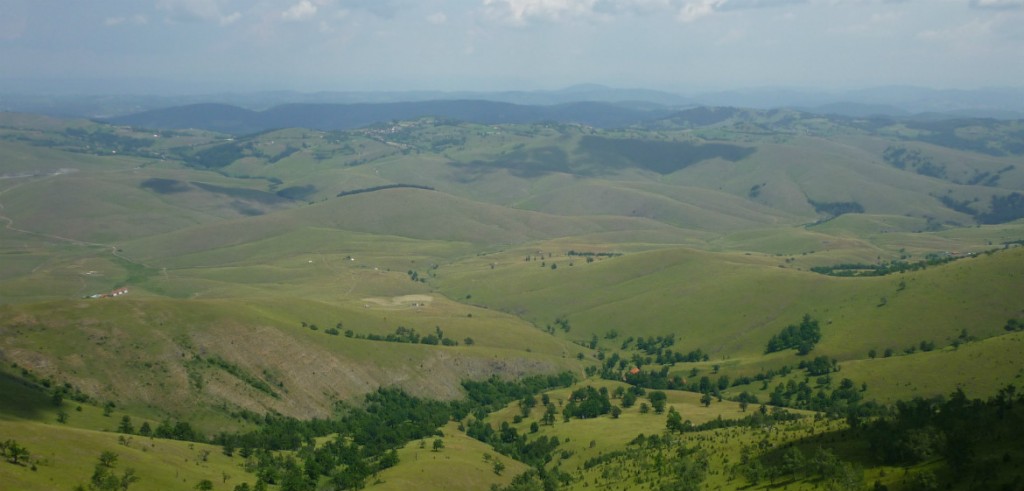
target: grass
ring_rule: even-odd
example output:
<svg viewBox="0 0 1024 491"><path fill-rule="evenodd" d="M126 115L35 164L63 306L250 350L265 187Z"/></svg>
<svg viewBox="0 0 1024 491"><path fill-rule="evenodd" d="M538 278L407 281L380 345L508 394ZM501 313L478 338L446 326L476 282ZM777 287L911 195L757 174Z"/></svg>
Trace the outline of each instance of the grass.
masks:
<svg viewBox="0 0 1024 491"><path fill-rule="evenodd" d="M527 470L527 465L496 453L490 446L469 437L459 431L456 424L450 423L440 429L444 447L437 451L433 450L434 437L411 442L398 451L400 464L381 473L366 489L377 491L419 489L477 490L489 488L492 484L507 485L513 477ZM494 461L500 461L506 466L499 476L494 471Z"/></svg>
<svg viewBox="0 0 1024 491"><path fill-rule="evenodd" d="M234 486L243 482L254 484L254 477L245 473L241 468L242 459L238 457L226 457L215 446L133 436L126 444L119 443L119 434L29 422L0 420L0 434L6 439L12 439L30 450L32 465L21 466L4 463L0 467L0 477L9 489L70 489L79 484L87 484L100 454L105 451L114 451L118 457L114 472L119 475L129 468L133 468L139 479L131 488L141 490L190 489L202 480L208 479L220 486Z"/></svg>

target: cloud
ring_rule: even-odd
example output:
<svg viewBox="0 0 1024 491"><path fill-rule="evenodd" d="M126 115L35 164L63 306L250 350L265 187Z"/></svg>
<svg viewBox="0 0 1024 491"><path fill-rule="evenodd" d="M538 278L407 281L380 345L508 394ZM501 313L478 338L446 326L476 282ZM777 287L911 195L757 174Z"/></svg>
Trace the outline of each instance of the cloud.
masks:
<svg viewBox="0 0 1024 491"><path fill-rule="evenodd" d="M651 16L660 15L674 16L684 22L691 22L719 12L778 7L810 3L813 0L482 0L485 10L489 17L515 25L523 25L535 20L543 21L584 20L606 20L622 15Z"/></svg>
<svg viewBox="0 0 1024 491"><path fill-rule="evenodd" d="M985 21L975 19L963 24L949 29L941 30L930 30L919 32L917 38L927 41L945 42L958 47L965 47L967 42L988 37L992 32L994 23L991 20Z"/></svg>
<svg viewBox="0 0 1024 491"><path fill-rule="evenodd" d="M531 20L556 21L574 18L589 17L595 13L594 8L598 0L484 0L483 4L488 16L515 25L524 25Z"/></svg>
<svg viewBox="0 0 1024 491"><path fill-rule="evenodd" d="M442 12L436 12L427 16L426 19L428 23L438 25L446 23L448 17Z"/></svg>
<svg viewBox="0 0 1024 491"><path fill-rule="evenodd" d="M148 19L145 15L139 14L131 16L122 16L110 17L104 20L104 25L110 27L126 24L139 25L144 25L148 23Z"/></svg>
<svg viewBox="0 0 1024 491"><path fill-rule="evenodd" d="M692 22L709 15L721 9L729 0L696 0L684 2L677 14L678 18L684 22Z"/></svg>
<svg viewBox="0 0 1024 491"><path fill-rule="evenodd" d="M285 20L298 21L308 19L315 15L318 9L318 7L308 0L301 0L301 1L289 8L281 14Z"/></svg>
<svg viewBox="0 0 1024 491"><path fill-rule="evenodd" d="M222 25L232 24L241 18L241 12L225 13L222 5L224 0L158 0L157 8L167 12L170 20L181 22L216 22Z"/></svg>
<svg viewBox="0 0 1024 491"><path fill-rule="evenodd" d="M1024 9L1024 0L970 0L969 5L973 8L980 9L1005 10Z"/></svg>
<svg viewBox="0 0 1024 491"><path fill-rule="evenodd" d="M406 0L340 0L339 3L343 8L354 10L362 10L383 18L392 18L402 11Z"/></svg>

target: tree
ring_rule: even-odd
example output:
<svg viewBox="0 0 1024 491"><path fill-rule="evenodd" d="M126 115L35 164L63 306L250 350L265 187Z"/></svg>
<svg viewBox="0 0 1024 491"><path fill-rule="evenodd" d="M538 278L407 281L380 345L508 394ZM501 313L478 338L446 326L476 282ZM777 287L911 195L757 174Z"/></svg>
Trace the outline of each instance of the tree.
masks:
<svg viewBox="0 0 1024 491"><path fill-rule="evenodd" d="M133 483L137 482L140 478L136 474L134 468L127 468L123 473L120 479L120 487L121 491L127 491L128 487Z"/></svg>
<svg viewBox="0 0 1024 491"><path fill-rule="evenodd" d="M641 403L639 407L639 410L641 414L645 414L649 413L650 409L647 403Z"/></svg>
<svg viewBox="0 0 1024 491"><path fill-rule="evenodd" d="M505 464L499 460L495 459L492 466L492 469L495 474L500 476L506 468Z"/></svg>
<svg viewBox="0 0 1024 491"><path fill-rule="evenodd" d="M194 489L201 491L213 491L213 484L211 480L207 479L203 479L197 483Z"/></svg>
<svg viewBox="0 0 1024 491"><path fill-rule="evenodd" d="M112 468L115 466L118 459L118 454L114 452L110 451L103 451L98 459L100 465L108 468Z"/></svg>
<svg viewBox="0 0 1024 491"><path fill-rule="evenodd" d="M816 343L820 341L821 337L820 328L818 321L805 314L799 325L790 325L785 328L778 334L772 336L766 347L765 353L770 353L792 348L796 348L799 355L806 355L811 351Z"/></svg>
<svg viewBox="0 0 1024 491"><path fill-rule="evenodd" d="M611 409L611 415L613 419L617 419L620 417L622 410L618 407L620 406L615 406L613 405Z"/></svg>
<svg viewBox="0 0 1024 491"><path fill-rule="evenodd" d="M666 419L666 427L668 431L682 433L684 427L683 426L681 415L676 411L674 407L670 407Z"/></svg>
<svg viewBox="0 0 1024 491"><path fill-rule="evenodd" d="M138 435L147 437L152 435L152 429L149 423L150 422L144 422L139 429Z"/></svg>
<svg viewBox="0 0 1024 491"><path fill-rule="evenodd" d="M546 406L546 410L542 419L542 422L547 425L553 425L555 421L555 415L557 414L557 410L556 406L552 403L548 402Z"/></svg>
<svg viewBox="0 0 1024 491"><path fill-rule="evenodd" d="M17 464L30 458L30 451L25 447L20 445L14 440L7 440L0 447L3 451L3 453L10 463Z"/></svg>
<svg viewBox="0 0 1024 491"><path fill-rule="evenodd" d="M442 439L438 438L433 441L432 450L435 452L437 452L444 448L444 443Z"/></svg>
<svg viewBox="0 0 1024 491"><path fill-rule="evenodd" d="M125 434L134 434L134 427L131 421L130 416L124 415L121 419L118 428L118 432Z"/></svg>
<svg viewBox="0 0 1024 491"><path fill-rule="evenodd" d="M705 407L709 407L712 401L712 397L709 393L705 392L706 393L703 393L700 399L701 404L705 406Z"/></svg>
<svg viewBox="0 0 1024 491"><path fill-rule="evenodd" d="M784 472L791 474L795 480L797 473L805 468L805 458L803 453L795 446L788 449L783 456L783 464Z"/></svg>
<svg viewBox="0 0 1024 491"><path fill-rule="evenodd" d="M648 394L648 399L651 401L651 405L655 411L656 414L660 414L664 412L667 399L667 395L662 391L653 391Z"/></svg>

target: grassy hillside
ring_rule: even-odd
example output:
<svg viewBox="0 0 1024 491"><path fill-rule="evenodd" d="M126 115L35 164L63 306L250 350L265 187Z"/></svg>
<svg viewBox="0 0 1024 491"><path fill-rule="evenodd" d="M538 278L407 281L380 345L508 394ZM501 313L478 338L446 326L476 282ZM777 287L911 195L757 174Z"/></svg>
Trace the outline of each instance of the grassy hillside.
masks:
<svg viewBox="0 0 1024 491"><path fill-rule="evenodd" d="M686 477L709 488L863 488L875 480L894 489L919 489L919 477L962 489L984 481L956 478L957 457L938 439L919 444L931 453L899 462L879 459L866 428L897 419L899 411L883 406L921 396L1001 397L971 407L988 419L1016 397L1005 388L1024 376L1019 360L1021 335L1010 321L1022 319L1024 169L1016 165L1015 122L963 121L940 124L851 120L785 111L707 110L682 114L644 126L607 130L566 123L484 125L425 118L338 132L292 128L233 138L203 131L157 131L9 114L0 115L0 389L0 443L14 439L33 453L23 464L0 464L0 480L21 489L66 489L88 481L103 450L119 453L115 474L134 467L140 479L131 489L193 488L206 478L219 490L256 482L256 468L278 467L269 489L306 489L282 475L304 468L307 488L325 487L365 465L370 489L473 489L546 484L548 488L679 489ZM249 462L225 448L205 446L216 432L281 430L310 435L306 444L267 444ZM440 435L408 431L426 414L363 399L389 387L441 402ZM359 416L362 405L398 418L386 427L407 433L383 447L328 426ZM133 435L129 443L114 433L125 415L136 423L187 422L200 433L189 443ZM1019 448L999 442L972 442L978 458L969 464L1011 482ZM793 346L766 354L769 341L806 316L818 323L820 337L800 354ZM755 471L785 467L789 447L821 458L819 446L837 459L817 470ZM577 378L572 388L512 387L498 382L564 371ZM571 415L587 386L611 401L602 414ZM362 460L316 467L310 456L329 448L345 456L358 439ZM691 424L663 439L673 411ZM492 393L481 396L463 382L490 380ZM658 387L667 392L664 412L652 408Z"/></svg>
<svg viewBox="0 0 1024 491"><path fill-rule="evenodd" d="M446 399L459 397L458 381L498 374L513 376L571 368L575 351L568 343L549 337L506 315L495 314L447 302L415 299L426 306L420 309L369 298L365 307L340 308L297 298L269 298L247 301L176 301L122 298L61 302L2 308L6 326L3 350L6 363L15 363L38 377L69 383L99 401L113 401L138 413L157 418L163 414L192 419L207 413L211 429L229 415L223 409L279 412L304 417L329 415L334 401L355 400L379 386L398 385L415 394ZM360 335L392 333L400 325L427 335L439 329L461 346L429 346L366 340L325 332L329 329L351 330Z"/></svg>

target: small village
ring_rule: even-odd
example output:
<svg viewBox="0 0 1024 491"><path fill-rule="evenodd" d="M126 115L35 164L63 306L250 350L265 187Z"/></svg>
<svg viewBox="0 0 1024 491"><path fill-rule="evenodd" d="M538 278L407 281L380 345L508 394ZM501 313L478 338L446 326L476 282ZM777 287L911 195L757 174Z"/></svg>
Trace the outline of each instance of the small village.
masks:
<svg viewBox="0 0 1024 491"><path fill-rule="evenodd" d="M97 293L89 295L83 298L93 299L108 298L113 298L128 294L128 287L121 287L105 293Z"/></svg>

